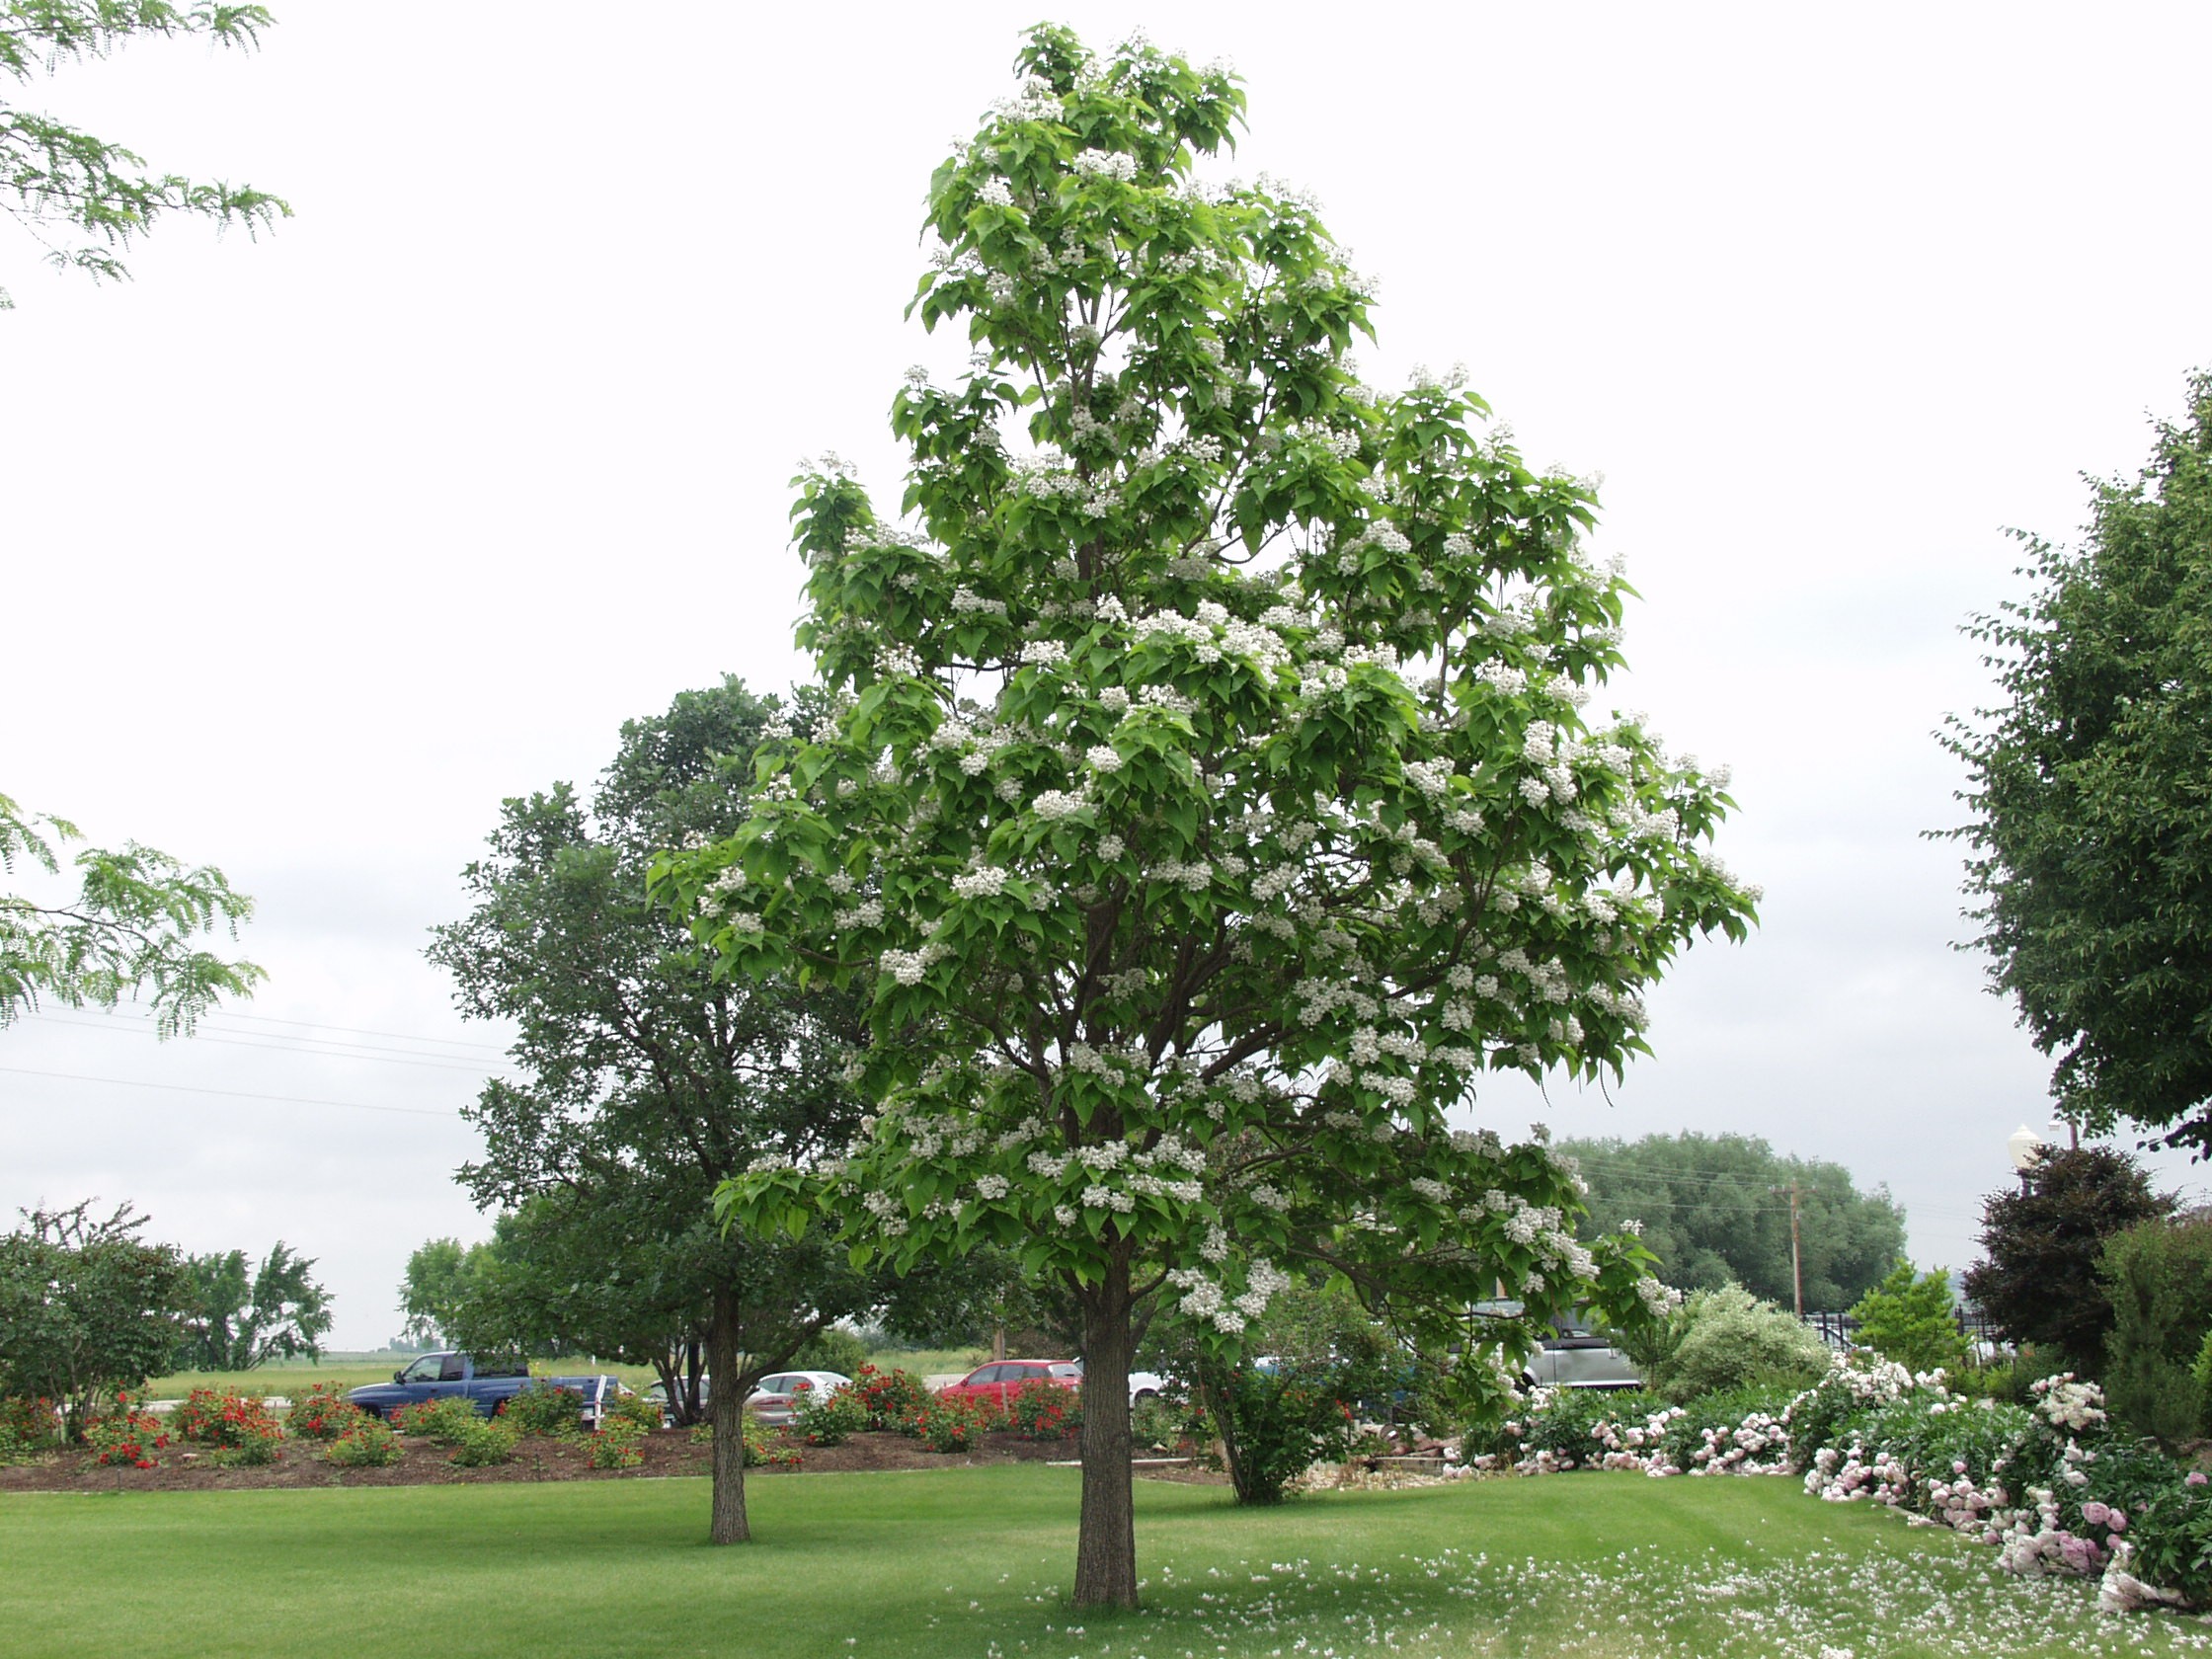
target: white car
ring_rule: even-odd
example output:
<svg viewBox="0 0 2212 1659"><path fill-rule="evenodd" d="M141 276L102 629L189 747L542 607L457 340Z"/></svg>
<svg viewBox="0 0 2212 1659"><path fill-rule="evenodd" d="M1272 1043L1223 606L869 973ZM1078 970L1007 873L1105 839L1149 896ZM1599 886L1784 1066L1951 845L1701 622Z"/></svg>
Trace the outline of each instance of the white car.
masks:
<svg viewBox="0 0 2212 1659"><path fill-rule="evenodd" d="M851 1380L844 1375L826 1371L792 1371L771 1374L763 1378L744 1404L764 1427L787 1427L794 1419L799 1398L811 1390L820 1390L825 1393L849 1385Z"/></svg>

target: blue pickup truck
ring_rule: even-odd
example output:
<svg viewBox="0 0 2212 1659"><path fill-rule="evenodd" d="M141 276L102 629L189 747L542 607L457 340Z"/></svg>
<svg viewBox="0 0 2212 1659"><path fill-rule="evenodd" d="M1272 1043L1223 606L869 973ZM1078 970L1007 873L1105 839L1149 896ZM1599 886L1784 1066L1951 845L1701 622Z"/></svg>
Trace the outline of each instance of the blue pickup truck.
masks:
<svg viewBox="0 0 2212 1659"><path fill-rule="evenodd" d="M504 1401L541 1382L531 1378L523 1361L486 1361L481 1366L466 1352L426 1353L393 1375L392 1382L353 1389L348 1401L371 1416L388 1417L411 1405L452 1396L470 1398L480 1415L491 1417ZM541 1381L547 1386L567 1389L581 1396L583 1424L595 1427L603 1405L625 1390L622 1383L611 1375L557 1377Z"/></svg>

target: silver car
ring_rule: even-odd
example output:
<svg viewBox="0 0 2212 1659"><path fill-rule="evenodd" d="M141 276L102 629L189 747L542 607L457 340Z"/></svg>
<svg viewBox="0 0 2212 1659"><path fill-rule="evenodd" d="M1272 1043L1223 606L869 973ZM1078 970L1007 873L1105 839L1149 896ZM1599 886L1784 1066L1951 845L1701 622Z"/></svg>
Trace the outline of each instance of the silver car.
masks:
<svg viewBox="0 0 2212 1659"><path fill-rule="evenodd" d="M1592 1328L1571 1323L1555 1327L1528 1361L1524 1381L1535 1386L1620 1389L1638 1387L1643 1382L1633 1363L1611 1343L1610 1338Z"/></svg>

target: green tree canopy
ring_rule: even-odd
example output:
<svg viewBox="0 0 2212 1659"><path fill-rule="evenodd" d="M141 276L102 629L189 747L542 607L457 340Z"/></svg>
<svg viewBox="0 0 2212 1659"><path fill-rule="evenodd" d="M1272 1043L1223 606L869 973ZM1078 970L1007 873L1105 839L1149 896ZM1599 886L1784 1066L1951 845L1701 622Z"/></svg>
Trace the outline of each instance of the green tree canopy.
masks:
<svg viewBox="0 0 2212 1659"><path fill-rule="evenodd" d="M177 1360L184 1368L218 1372L251 1370L275 1358L317 1357L333 1319L327 1292L310 1275L314 1260L300 1256L279 1239L257 1266L251 1266L243 1250L192 1257L186 1264L189 1286L184 1341Z"/></svg>
<svg viewBox="0 0 2212 1659"><path fill-rule="evenodd" d="M124 277L121 250L165 213L206 217L221 226L242 225L250 235L291 213L284 200L251 187L149 172L144 159L125 147L49 117L0 101L0 203L45 250L49 263L102 277ZM201 36L222 46L251 49L274 19L263 5L162 0L0 0L0 74L25 84L62 62L105 57L134 38ZM0 309L13 303L0 286Z"/></svg>
<svg viewBox="0 0 2212 1659"><path fill-rule="evenodd" d="M975 350L951 385L917 369L893 402L908 462L896 524L838 462L808 469L795 512L810 582L801 633L833 703L765 749L749 821L668 870L667 890L735 984L801 974L851 989L871 1016L859 1075L872 1111L851 1146L733 1183L730 1214L764 1231L825 1220L841 1246L906 1267L999 1242L1082 1304L1086 1369L1076 1604L1137 1602L1126 1369L1145 1319L1171 1301L1230 1354L1293 1270L1349 1280L1447 1342L1501 1278L1540 1316L1580 1300L1634 1317L1651 1285L1633 1242L1575 1240L1576 1188L1545 1147L1452 1125L1489 1071L1604 1073L1644 1048L1642 992L1694 937L1746 930L1754 895L1710 856L1725 781L1665 752L1640 719L1582 716L1620 657L1624 580L1586 551L1595 498L1573 479L1531 471L1457 376L1422 375L1401 395L1363 386L1346 353L1369 328L1369 293L1304 198L1277 184L1212 184L1200 172L1243 118L1234 77L1132 41L1107 55L1049 26L1029 34L1018 87L934 173L927 220L939 246L912 305L925 326L958 329ZM1472 1343L1479 1369L1504 1358L1488 1335Z"/></svg>
<svg viewBox="0 0 2212 1659"><path fill-rule="evenodd" d="M147 1219L125 1204L105 1218L94 1217L89 1200L65 1211L23 1211L24 1225L0 1238L0 1395L49 1399L64 1407L68 1436L81 1441L85 1426L119 1389L130 1388L167 1370L181 1340L192 1288L183 1258L174 1247L142 1240Z"/></svg>
<svg viewBox="0 0 2212 1659"><path fill-rule="evenodd" d="M1948 1273L1938 1269L1917 1276L1910 1262L1901 1259L1880 1284L1867 1292L1851 1310L1858 1322L1856 1341L1918 1374L1942 1369L1955 1375L1967 1360L1966 1340L1956 1319Z"/></svg>
<svg viewBox="0 0 2212 1659"><path fill-rule="evenodd" d="M492 1250L469 1271L457 1307L436 1314L447 1334L496 1334L527 1347L564 1333L602 1351L665 1364L694 1342L706 1348L716 1431L714 1536L719 1542L746 1537L740 1409L752 1384L835 1319L874 1311L894 1290L882 1268L863 1272L827 1237L725 1235L712 1220L716 1184L758 1162L819 1158L857 1133L862 1109L848 1081L860 1012L850 993L782 978L740 982L717 976L684 927L646 898L646 872L657 850L725 836L745 820L755 744L783 707L734 680L678 696L665 714L624 724L617 751L588 801L568 784L505 803L487 854L464 871L474 908L461 920L436 928L430 959L451 972L466 1014L514 1021L516 1078L490 1081L467 1114L484 1136L485 1152L458 1173L479 1206L506 1212Z"/></svg>
<svg viewBox="0 0 2212 1659"><path fill-rule="evenodd" d="M2005 703L1948 725L1944 743L1968 765L1971 823L1954 832L1973 849L1966 879L1995 989L2011 996L2039 1048L2058 1057L2052 1088L2065 1117L2095 1134L2125 1122L2168 1131L2168 1144L2212 1152L2212 372L2190 377L2186 418L2158 427L2152 459L2136 480L2094 483L2086 543L2070 552L2028 536L2030 596L1978 619L1968 631L1987 646Z"/></svg>
<svg viewBox="0 0 2212 1659"><path fill-rule="evenodd" d="M48 998L65 1006L115 1006L126 996L142 995L150 1002L159 1036L187 1032L224 996L248 997L266 974L247 960L227 961L196 944L199 936L224 930L232 937L254 909L251 899L232 890L219 869L188 866L164 852L131 841L118 852L87 847L74 854L77 894L33 895L0 892L0 1028ZM13 877L22 862L52 876L61 872L56 846L85 839L75 825L53 815L28 813L0 794L0 869Z"/></svg>
<svg viewBox="0 0 2212 1659"><path fill-rule="evenodd" d="M486 1245L463 1246L457 1238L448 1236L427 1240L410 1254L400 1288L400 1307L407 1319L402 1332L404 1339L429 1347L459 1341L457 1330L461 1308L468 1296L473 1277L489 1258Z"/></svg>
<svg viewBox="0 0 2212 1659"><path fill-rule="evenodd" d="M1640 1223L1643 1242L1658 1260L1655 1271L1666 1283L1687 1292L1739 1283L1757 1297L1793 1306L1788 1188L1797 1184L1806 1309L1842 1311L1878 1283L1905 1247L1905 1217L1884 1187L1861 1193L1841 1164L1778 1154L1762 1138L1685 1132L1626 1141L1616 1139L1563 1142L1557 1150L1574 1160L1588 1187L1586 1228L1605 1233Z"/></svg>

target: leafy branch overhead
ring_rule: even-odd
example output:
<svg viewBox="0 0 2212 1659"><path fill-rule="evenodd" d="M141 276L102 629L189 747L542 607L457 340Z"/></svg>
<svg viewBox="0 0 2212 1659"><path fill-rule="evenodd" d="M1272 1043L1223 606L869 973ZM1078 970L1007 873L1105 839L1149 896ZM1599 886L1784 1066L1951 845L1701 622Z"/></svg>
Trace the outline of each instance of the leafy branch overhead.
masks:
<svg viewBox="0 0 2212 1659"><path fill-rule="evenodd" d="M292 211L281 198L253 187L151 171L138 153L48 116L0 101L0 205L45 248L48 263L101 277L124 278L123 248L166 212L195 215L255 234ZM0 0L0 73L24 84L65 62L104 58L135 37L204 36L216 44L251 50L274 20L263 5L173 4L166 0ZM0 308L11 303L0 288Z"/></svg>
<svg viewBox="0 0 2212 1659"><path fill-rule="evenodd" d="M197 938L222 930L235 939L238 925L253 914L253 900L233 890L221 871L211 866L190 866L166 853L130 840L119 851L86 847L71 860L79 891L42 900L12 892L0 892L0 1028L49 998L63 1005L113 1007L127 996L139 995L150 1003L159 1036L186 1033L224 996L245 997L267 976L246 960L227 961L198 946ZM62 870L57 847L84 839L76 825L52 815L27 814L10 798L0 794L0 868L13 877L22 863L53 876Z"/></svg>

